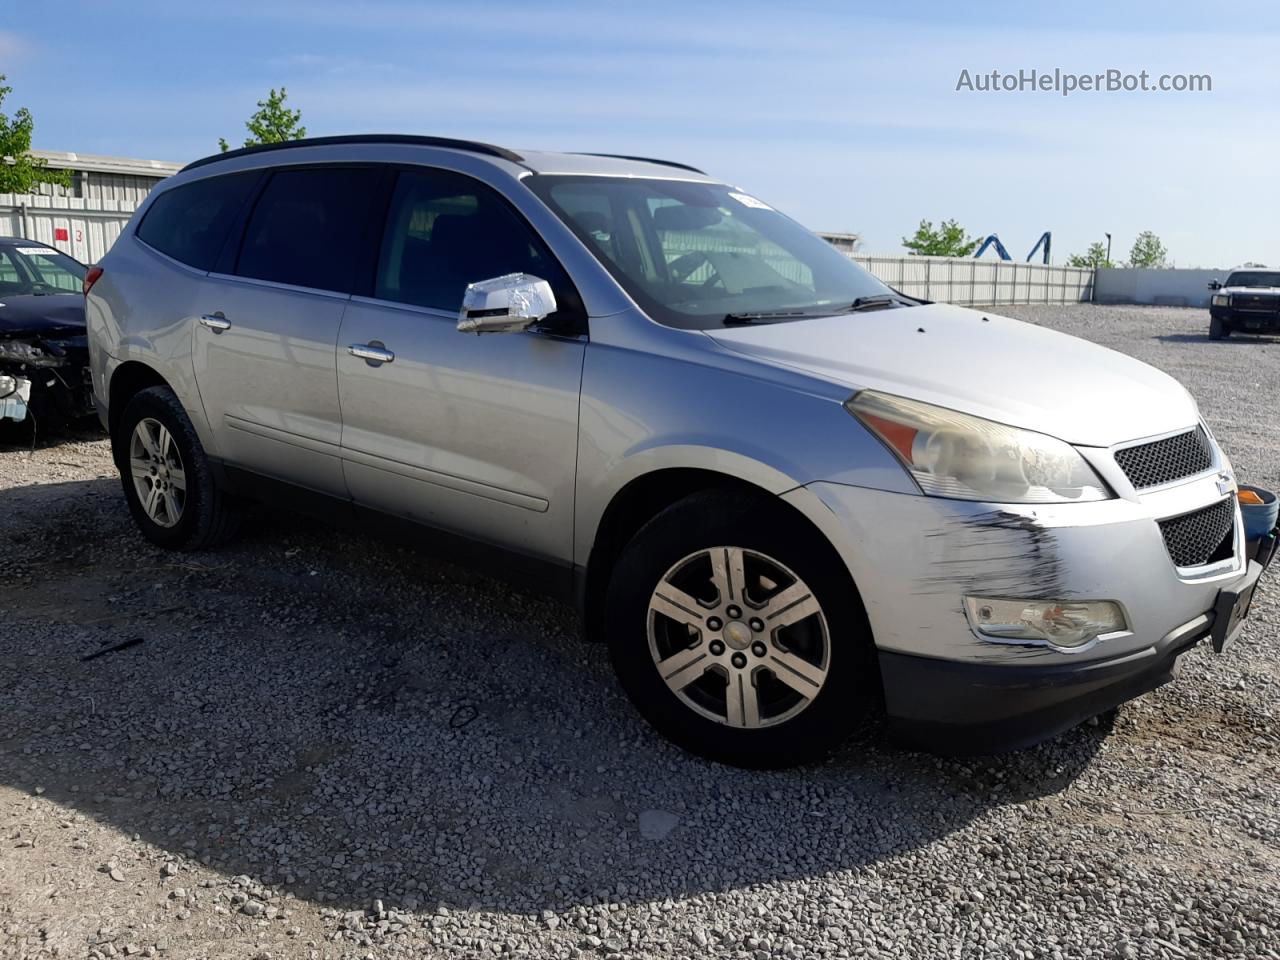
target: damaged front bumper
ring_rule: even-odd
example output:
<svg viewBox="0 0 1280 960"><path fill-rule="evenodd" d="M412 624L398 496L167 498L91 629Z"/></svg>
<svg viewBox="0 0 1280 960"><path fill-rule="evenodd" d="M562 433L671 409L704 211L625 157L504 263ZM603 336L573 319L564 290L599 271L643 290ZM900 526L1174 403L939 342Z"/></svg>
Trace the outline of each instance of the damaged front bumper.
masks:
<svg viewBox="0 0 1280 960"><path fill-rule="evenodd" d="M993 505L887 492L824 482L802 488L826 507L828 532L859 588L876 642L890 727L900 739L952 753L992 753L1033 744L1170 680L1178 656L1211 633L1220 595L1249 578L1239 511L1235 510L1230 553L1196 568L1175 567L1158 522L1224 499L1220 476L1211 475L1144 497L1055 505ZM1111 602L1123 609L1124 627L1069 650L1049 643L1011 642L981 635L966 616L965 597Z"/></svg>
<svg viewBox="0 0 1280 960"><path fill-rule="evenodd" d="M83 336L39 337L0 337L0 419L22 422L32 413L38 418L50 413L66 419L79 419L95 413L95 401L90 377L87 339Z"/></svg>

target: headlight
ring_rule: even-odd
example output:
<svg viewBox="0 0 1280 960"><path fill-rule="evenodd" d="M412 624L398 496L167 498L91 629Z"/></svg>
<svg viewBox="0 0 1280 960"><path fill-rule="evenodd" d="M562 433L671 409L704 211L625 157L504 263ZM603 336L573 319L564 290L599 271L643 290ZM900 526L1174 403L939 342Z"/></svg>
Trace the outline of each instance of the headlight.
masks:
<svg viewBox="0 0 1280 960"><path fill-rule="evenodd" d="M898 456L925 494L948 498L1005 503L1041 503L1107 500L1111 493L1076 449L1066 443L1045 435L1005 425L917 401L864 390L845 403L846 408L881 439Z"/></svg>
<svg viewBox="0 0 1280 960"><path fill-rule="evenodd" d="M1126 631L1129 625L1120 606L1112 601L1011 600L966 596L965 602L966 613L972 628L979 634L991 639L1015 642L1020 641L1046 643L1065 648L1080 647L1099 636Z"/></svg>
<svg viewBox="0 0 1280 960"><path fill-rule="evenodd" d="M1211 304L1214 306L1229 306L1230 302L1230 295L1228 294L1214 293L1211 298Z"/></svg>

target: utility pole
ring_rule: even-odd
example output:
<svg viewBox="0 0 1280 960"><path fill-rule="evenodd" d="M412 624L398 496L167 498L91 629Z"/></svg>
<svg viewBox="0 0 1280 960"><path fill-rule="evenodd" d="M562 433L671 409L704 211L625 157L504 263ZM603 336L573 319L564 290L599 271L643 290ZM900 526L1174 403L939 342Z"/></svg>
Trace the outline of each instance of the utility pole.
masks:
<svg viewBox="0 0 1280 960"><path fill-rule="evenodd" d="M1109 268L1111 264L1111 245L1112 237L1110 233L1105 233L1107 241L1106 258L1106 264Z"/></svg>

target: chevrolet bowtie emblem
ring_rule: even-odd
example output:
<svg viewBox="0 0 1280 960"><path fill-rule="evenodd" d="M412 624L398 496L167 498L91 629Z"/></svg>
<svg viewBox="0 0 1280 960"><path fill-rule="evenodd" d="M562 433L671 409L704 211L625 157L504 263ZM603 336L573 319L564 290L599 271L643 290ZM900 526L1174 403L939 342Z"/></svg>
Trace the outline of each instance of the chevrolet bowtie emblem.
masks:
<svg viewBox="0 0 1280 960"><path fill-rule="evenodd" d="M1217 479L1218 492L1222 495L1234 492L1235 485L1231 477L1225 474L1220 474Z"/></svg>

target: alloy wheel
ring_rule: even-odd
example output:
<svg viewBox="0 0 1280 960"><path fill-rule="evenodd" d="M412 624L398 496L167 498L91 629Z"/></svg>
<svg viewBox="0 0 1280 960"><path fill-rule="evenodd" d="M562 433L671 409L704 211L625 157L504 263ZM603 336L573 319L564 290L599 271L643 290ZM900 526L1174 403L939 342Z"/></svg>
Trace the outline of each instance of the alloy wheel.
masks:
<svg viewBox="0 0 1280 960"><path fill-rule="evenodd" d="M184 465L177 445L168 429L156 419L147 417L139 421L130 439L129 460L134 487L144 511L153 522L162 527L173 527L180 521L186 502L187 491Z"/></svg>
<svg viewBox="0 0 1280 960"><path fill-rule="evenodd" d="M692 553L667 570L650 597L647 626L650 653L664 682L689 708L716 722L739 728L761 728L784 722L802 712L819 694L829 675L831 651L827 619L814 592L788 567L761 552L730 546L720 546Z"/></svg>

